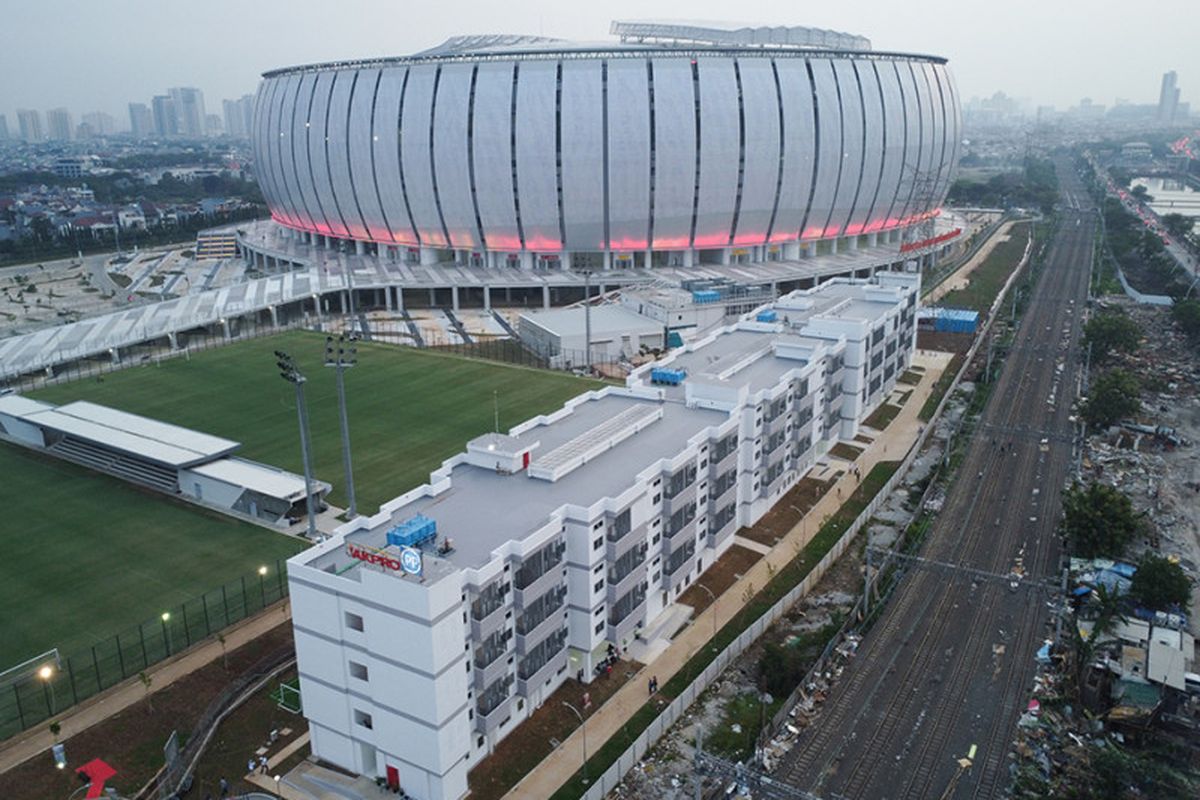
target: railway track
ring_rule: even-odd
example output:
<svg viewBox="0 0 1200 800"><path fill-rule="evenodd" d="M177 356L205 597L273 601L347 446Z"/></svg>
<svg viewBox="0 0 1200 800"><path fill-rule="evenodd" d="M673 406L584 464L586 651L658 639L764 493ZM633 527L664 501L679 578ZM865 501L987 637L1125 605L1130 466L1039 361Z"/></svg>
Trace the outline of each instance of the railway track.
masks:
<svg viewBox="0 0 1200 800"><path fill-rule="evenodd" d="M1033 656L1047 628L1049 594L1042 588L1007 585L920 568L910 569L823 708L823 712L777 770L776 777L822 796L869 798L967 797L988 798L1001 794L1008 784L1007 756L1013 728L1031 687ZM1077 352L1091 260L1094 217L1077 199L1085 196L1069 166L1060 169L1066 210L1007 357L944 506L930 532L922 556L991 573L1006 574L1019 563L1030 578L1054 581L1060 557L1057 532L1061 489L1068 475L1073 437L1069 416L1075 388ZM979 749L974 766L955 780L956 762L974 743Z"/></svg>

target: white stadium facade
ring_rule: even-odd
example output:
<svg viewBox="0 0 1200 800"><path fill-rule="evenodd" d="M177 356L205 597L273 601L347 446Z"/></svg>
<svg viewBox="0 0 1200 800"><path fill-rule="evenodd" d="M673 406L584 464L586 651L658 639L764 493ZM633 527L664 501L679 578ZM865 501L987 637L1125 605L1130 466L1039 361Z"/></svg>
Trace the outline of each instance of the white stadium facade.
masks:
<svg viewBox="0 0 1200 800"><path fill-rule="evenodd" d="M958 96L944 58L872 51L864 38L802 28L726 29L616 22L617 43L586 44L528 36L462 36L413 56L295 67L265 73L256 98L253 141L258 177L275 223L311 242L354 242L357 250L408 263L456 262L467 266L586 269L789 261L822 252L888 240L937 214L951 183L961 138Z"/></svg>

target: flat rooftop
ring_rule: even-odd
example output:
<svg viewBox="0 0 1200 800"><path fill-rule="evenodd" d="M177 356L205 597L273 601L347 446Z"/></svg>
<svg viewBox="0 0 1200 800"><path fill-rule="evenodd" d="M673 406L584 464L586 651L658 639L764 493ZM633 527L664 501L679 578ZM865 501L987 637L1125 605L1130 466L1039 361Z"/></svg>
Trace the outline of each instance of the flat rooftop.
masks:
<svg viewBox="0 0 1200 800"><path fill-rule="evenodd" d="M662 333L663 323L616 304L592 306L590 317L591 335L594 341L597 337L609 337L632 333L640 335ZM585 317L585 309L581 307L535 312L523 312L520 317L527 318L541 327L561 337L572 336L584 336L588 322Z"/></svg>
<svg viewBox="0 0 1200 800"><path fill-rule="evenodd" d="M438 535L452 538L456 550L445 558L461 568L478 568L490 561L492 552L509 540L520 540L544 525L552 512L566 504L586 507L634 486L636 475L662 459L676 457L687 440L711 426L717 426L729 420L729 414L614 394L602 397L587 400L557 421L538 425L514 437L523 446L537 444L532 454L535 466L540 455L549 453L631 409L661 410L661 417L643 428L633 439L602 453L554 481L533 477L524 471L508 475L469 464L459 464L451 470L451 488L436 496L419 498L383 519L373 519L369 529L350 532L346 541L382 548L390 528L419 513L436 521ZM323 569L333 562L339 569L351 560L341 549L319 556L311 565Z"/></svg>

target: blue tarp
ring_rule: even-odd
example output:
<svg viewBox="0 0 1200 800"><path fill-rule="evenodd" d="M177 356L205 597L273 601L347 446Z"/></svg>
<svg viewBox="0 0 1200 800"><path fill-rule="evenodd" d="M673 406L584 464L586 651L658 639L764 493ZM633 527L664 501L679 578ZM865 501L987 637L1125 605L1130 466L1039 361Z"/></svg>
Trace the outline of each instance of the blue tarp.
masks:
<svg viewBox="0 0 1200 800"><path fill-rule="evenodd" d="M1116 562L1108 569L1111 571L1125 578L1132 578L1137 571L1137 567L1128 563Z"/></svg>

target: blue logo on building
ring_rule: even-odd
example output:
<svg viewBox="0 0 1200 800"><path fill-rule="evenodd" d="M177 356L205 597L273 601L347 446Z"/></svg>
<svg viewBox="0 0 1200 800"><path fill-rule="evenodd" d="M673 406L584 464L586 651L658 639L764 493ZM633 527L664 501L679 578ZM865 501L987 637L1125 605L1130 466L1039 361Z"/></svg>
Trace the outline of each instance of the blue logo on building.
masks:
<svg viewBox="0 0 1200 800"><path fill-rule="evenodd" d="M407 573L415 575L420 575L422 571L422 557L419 550L412 548L405 548L401 550L400 559L402 569Z"/></svg>

